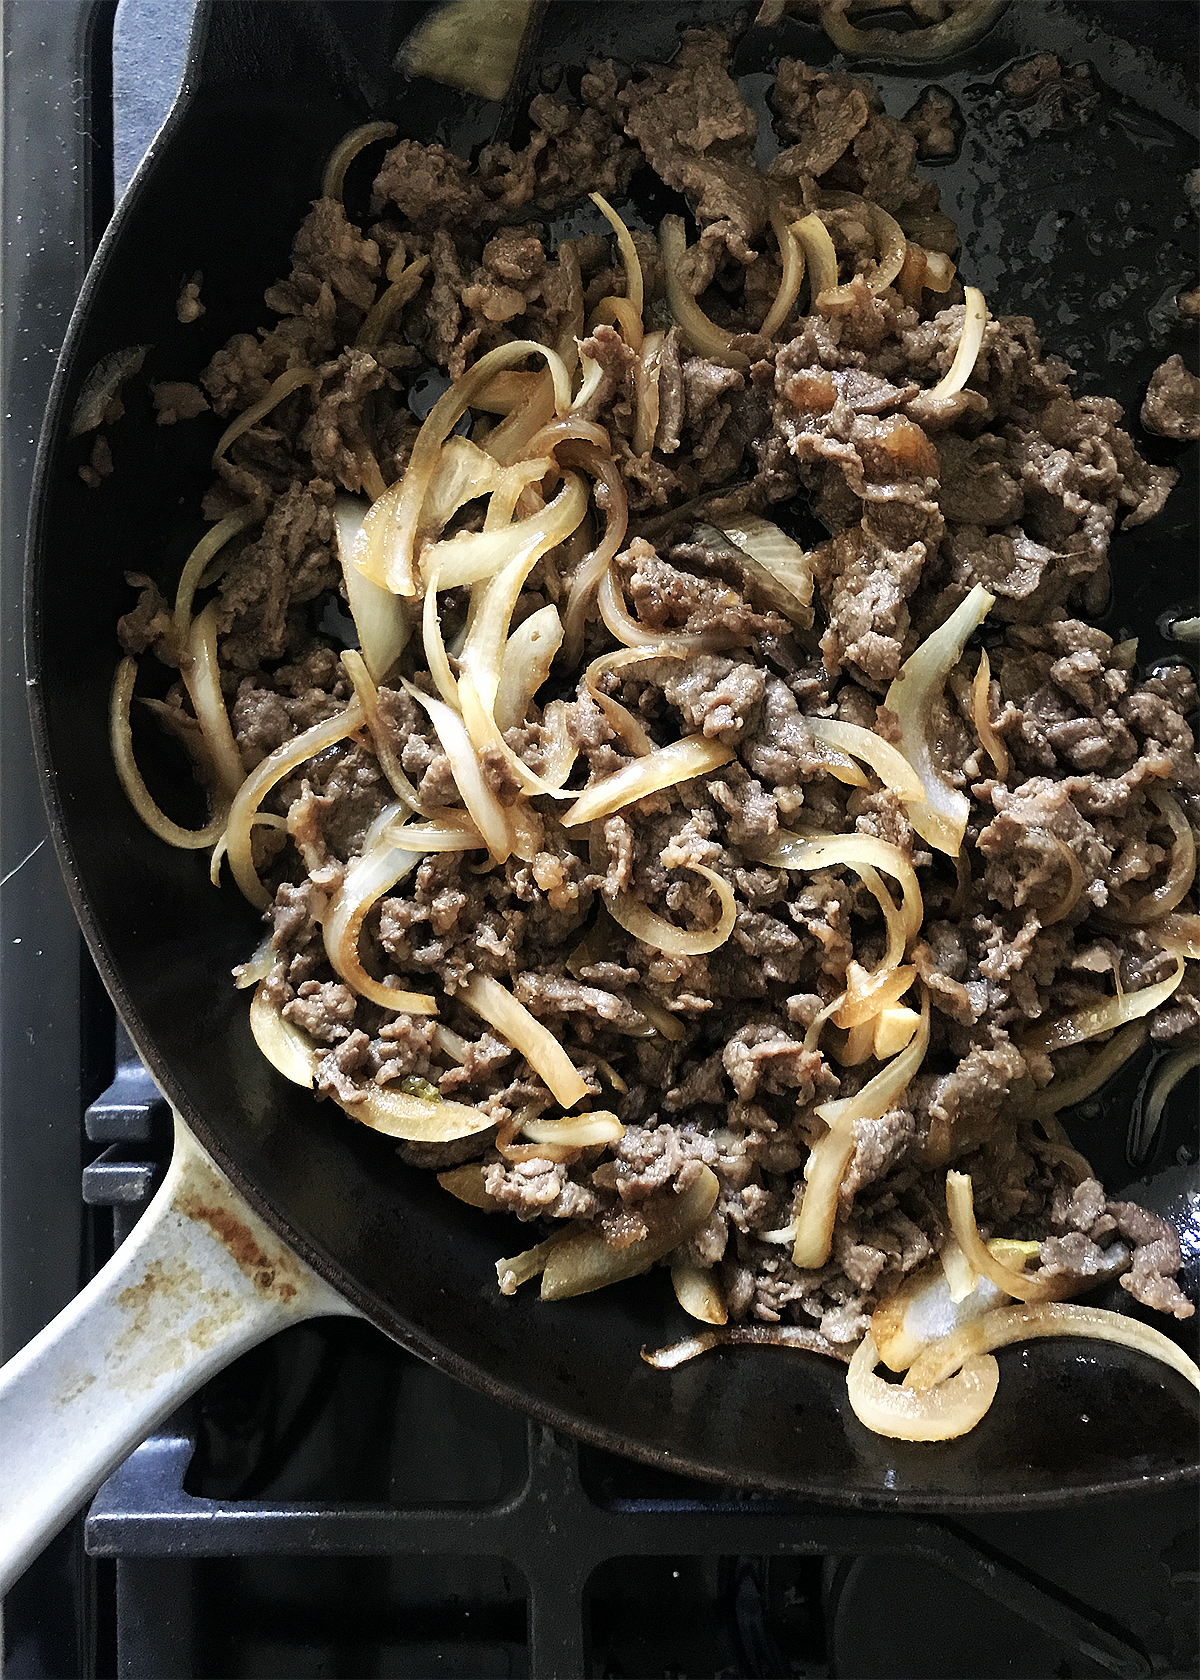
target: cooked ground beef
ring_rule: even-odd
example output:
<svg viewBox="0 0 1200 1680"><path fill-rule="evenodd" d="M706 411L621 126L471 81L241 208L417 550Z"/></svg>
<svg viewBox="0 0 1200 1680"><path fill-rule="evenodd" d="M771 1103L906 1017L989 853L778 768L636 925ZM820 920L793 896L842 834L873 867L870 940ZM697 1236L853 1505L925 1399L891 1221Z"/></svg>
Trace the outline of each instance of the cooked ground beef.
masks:
<svg viewBox="0 0 1200 1680"><path fill-rule="evenodd" d="M756 122L731 75L725 37L694 31L673 63L630 76L594 62L574 104L539 94L527 147L488 146L475 164L408 139L387 154L363 230L332 200L318 200L296 237L291 274L266 293L277 324L231 340L203 373L207 401L225 419L257 402L286 367L309 366L314 377L231 444L205 508L212 518L250 502L262 518L233 542L216 594L223 686L246 771L352 698L346 672L310 610L340 587L333 497L402 476L417 430L406 386L413 369L462 370L513 337L579 346L600 380L580 419L606 430L635 524L610 573L647 655L600 672L594 689L558 668L482 767L503 807L528 806L539 839L483 870L475 853L432 853L382 895L366 917L359 950L372 973L439 996L439 1024L366 1001L328 966L321 919L392 790L370 731L331 747L278 785L263 806L290 830L266 829L258 862L272 888L270 1001L319 1048L317 1087L353 1111L372 1088L414 1077L481 1108L492 1129L448 1151L408 1150L411 1161L482 1160L482 1193L522 1219L594 1221L616 1252L640 1239L705 1166L720 1185L714 1211L685 1254L717 1277L732 1319L808 1326L825 1348L856 1343L876 1303L944 1244L946 1165L971 1172L982 1232L1039 1241L1042 1267L1087 1283L1118 1236L1133 1249L1123 1284L1139 1301L1185 1316L1172 1228L1105 1193L1033 1101L1052 1079L1076 1074L1088 1047L1053 1048L1043 1029L1073 1011L1169 977L1195 890L1157 921L1129 922L1172 867L1174 812L1200 818L1200 766L1186 718L1196 693L1182 668L1140 683L1129 651L1080 617L1104 599L1110 535L1160 509L1176 474L1141 458L1112 399L1078 396L1027 318L991 319L966 388L933 396L964 331L963 290L869 288L875 246L843 195L863 194L949 250L936 187L914 165L956 145L954 101L934 88L898 123L866 80L783 60L770 99L783 149L764 172L755 163ZM926 918L906 957L932 1012L923 1068L882 1117L857 1121L828 1261L806 1271L777 1236L803 1206L805 1161L825 1132L820 1105L859 1092L877 1063L819 1016L886 950L889 926L878 898L844 865L797 872L771 860L781 833L809 830L883 838L916 867ZM818 742L810 720L834 718L901 739L884 696L904 661L978 583L995 595L986 710L1001 763L975 734L974 649L951 675L937 723L943 769L970 801L958 878L916 835L901 799ZM653 447L637 443L645 367L617 312L583 323L603 299L625 299L626 278L607 233L554 241L549 212L594 190L618 195L643 166L688 199L700 231L682 275L731 348L729 365L697 353L668 315L658 246L639 232L648 323L662 327ZM532 1153L515 1128L552 1104L542 1080L458 995L476 974L499 980L563 1045L593 1094L626 1128L613 1147ZM578 830L547 795L524 798L513 757L543 776L564 739L578 755L569 786L577 792L684 735L725 746L729 762ZM787 503L811 507L829 531L810 557L819 617L813 631L783 617L712 521ZM415 691L432 686L411 650L379 685L379 726L427 808L463 806L450 757ZM794 311L773 339L759 331L782 275L771 215L824 219L842 262L840 307ZM628 894L684 928L710 927L715 913L703 869L717 872L733 895L732 936L708 954L673 955L625 931L617 913ZM1073 120L1093 93L1088 75L1037 58L1008 77L1028 123ZM1174 439L1196 437L1196 381L1175 356L1154 376L1141 420ZM512 621L568 601L588 544L571 540L534 565ZM183 662L163 595L140 577L144 596L120 627L125 648ZM366 316L395 275L420 260L420 288L369 343L357 342ZM1148 1026L1165 1043L1194 1032L1200 1009L1191 973ZM585 662L615 650L613 612L590 610L580 631ZM156 390L163 422L201 410L196 387ZM464 628L467 598L443 595L445 638ZM468 503L455 528L478 529L479 508Z"/></svg>

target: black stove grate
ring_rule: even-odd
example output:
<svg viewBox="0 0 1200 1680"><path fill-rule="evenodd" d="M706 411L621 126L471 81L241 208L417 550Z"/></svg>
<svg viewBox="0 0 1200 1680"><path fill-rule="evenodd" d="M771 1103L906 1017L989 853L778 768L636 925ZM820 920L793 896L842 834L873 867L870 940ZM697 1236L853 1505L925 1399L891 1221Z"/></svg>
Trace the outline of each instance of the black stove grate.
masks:
<svg viewBox="0 0 1200 1680"><path fill-rule="evenodd" d="M135 1453L6 1601L6 1672L10 1677L408 1675L996 1676L1185 1675L1195 1668L1196 1523L1190 1489L974 1522L835 1512L686 1481L566 1440L467 1390L355 1320L302 1324L242 1357ZM5 615L4 1022L3 1100L4 1352L14 1352L128 1231L161 1175L170 1143L167 1109L109 1011L80 942L41 821L24 717L18 646L20 556L33 443L56 351L90 250L118 192L152 138L177 85L190 5L174 0L8 0L2 9L6 66L3 607ZM71 1186L82 1170L84 1218Z"/></svg>

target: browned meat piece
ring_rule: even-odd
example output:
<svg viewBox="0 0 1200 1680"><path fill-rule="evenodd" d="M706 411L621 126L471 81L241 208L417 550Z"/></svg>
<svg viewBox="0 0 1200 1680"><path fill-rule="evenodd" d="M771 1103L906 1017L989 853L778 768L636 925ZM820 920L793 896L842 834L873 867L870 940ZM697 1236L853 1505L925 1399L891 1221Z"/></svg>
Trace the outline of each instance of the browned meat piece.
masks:
<svg viewBox="0 0 1200 1680"><path fill-rule="evenodd" d="M1142 424L1149 430L1178 441L1194 441L1200 437L1200 378L1185 367L1181 356L1177 352L1160 365L1153 374L1141 409Z"/></svg>

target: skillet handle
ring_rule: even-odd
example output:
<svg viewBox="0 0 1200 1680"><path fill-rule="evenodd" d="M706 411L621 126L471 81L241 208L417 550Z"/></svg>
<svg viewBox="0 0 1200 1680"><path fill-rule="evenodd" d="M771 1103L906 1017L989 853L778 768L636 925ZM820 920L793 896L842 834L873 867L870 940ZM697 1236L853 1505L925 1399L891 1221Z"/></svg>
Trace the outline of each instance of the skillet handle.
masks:
<svg viewBox="0 0 1200 1680"><path fill-rule="evenodd" d="M4 1468L0 1483L0 1589L1 1595L115 1468L171 1411L236 1356L287 1326L316 1316L358 1316L356 1310L295 1255L244 1201L176 1114L174 1152L165 1180L127 1240L77 1298L0 1371L0 1439L4 1444Z"/></svg>

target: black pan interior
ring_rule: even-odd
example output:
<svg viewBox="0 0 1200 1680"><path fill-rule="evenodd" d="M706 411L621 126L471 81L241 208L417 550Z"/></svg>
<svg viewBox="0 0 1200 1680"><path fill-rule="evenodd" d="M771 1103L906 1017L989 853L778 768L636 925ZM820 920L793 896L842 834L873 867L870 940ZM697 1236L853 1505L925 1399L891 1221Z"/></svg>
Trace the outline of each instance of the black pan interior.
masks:
<svg viewBox="0 0 1200 1680"><path fill-rule="evenodd" d="M146 380L191 379L232 332L268 322L262 289L286 269L291 235L317 190L323 157L348 126L384 114L409 135L470 149L509 114L389 70L392 55L422 6L226 2L201 13L187 96L108 234L72 326L43 441L30 549L29 630L35 716L56 837L77 909L103 976L157 1079L253 1204L384 1331L459 1376L562 1427L665 1467L840 1502L920 1509L1023 1505L1180 1477L1195 1460L1194 1398L1181 1380L1116 1349L1046 1342L1003 1353L1000 1397L983 1424L962 1442L930 1448L889 1442L867 1433L846 1409L842 1368L774 1350L735 1349L659 1375L640 1362L638 1349L682 1335L686 1325L657 1274L566 1304L497 1296L492 1262L529 1244L526 1228L467 1209L398 1161L388 1143L281 1081L259 1056L228 972L258 941L257 920L233 889L212 890L203 855L167 850L135 820L114 778L106 740L106 700L117 654L115 620L132 603L124 572L145 570L170 587L202 527L198 511L218 422L156 427ZM964 232L964 273L984 286L992 310L1030 313L1080 371L1083 389L1114 393L1134 416L1151 369L1175 348L1193 354L1169 301L1196 274L1195 238L1180 180L1196 157L1182 124L1196 107L1192 5L1015 4L970 56L936 66L935 79L958 97L969 125L960 158L942 167L943 202ZM1184 469L1164 516L1113 542L1115 596L1105 627L1139 633L1143 668L1181 653L1162 633L1163 613L1187 604L1196 545L1196 453L1139 435L1139 445ZM632 62L671 56L681 26L737 15L732 5L697 0L649 7L551 3L533 64L581 64L596 51ZM68 419L85 374L102 356L133 343L150 345L143 373L125 389L126 415L109 429L116 470L96 491L78 477L92 440L68 438ZM997 87L1006 67L1040 49L1092 66L1096 104L1080 113L1018 112ZM745 36L735 64L758 96L780 52L826 64L834 55L818 29L792 19ZM1173 1120L1137 1193L1184 1210L1192 1294L1198 1292L1196 1196L1183 1193L1183 1120ZM1085 1141L1112 1188L1130 1181L1124 1146L1129 1081ZM870 66L899 115L931 76ZM206 316L185 328L173 313L181 282L202 270ZM368 167L348 187L365 197Z"/></svg>

